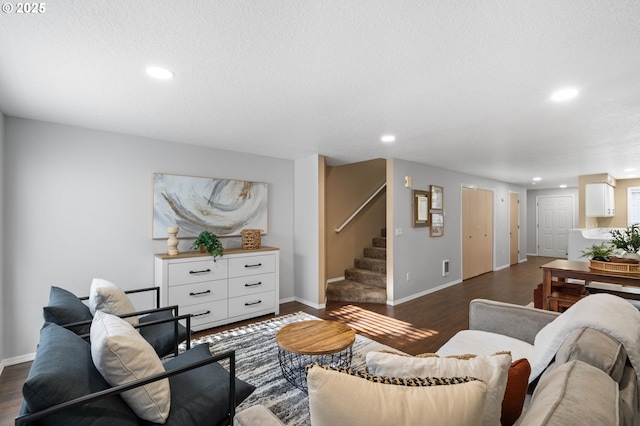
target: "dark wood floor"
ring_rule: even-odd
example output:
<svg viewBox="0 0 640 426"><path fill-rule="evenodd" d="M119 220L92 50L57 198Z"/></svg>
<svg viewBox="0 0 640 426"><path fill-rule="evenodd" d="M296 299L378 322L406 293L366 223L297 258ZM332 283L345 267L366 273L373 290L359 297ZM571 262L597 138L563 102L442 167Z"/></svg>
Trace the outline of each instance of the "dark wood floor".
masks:
<svg viewBox="0 0 640 426"><path fill-rule="evenodd" d="M394 307L385 305L330 302L325 309L317 310L296 302L285 303L280 306L280 315L303 311L324 319L338 320L349 325L359 333L382 343L412 354L434 352L459 330L466 329L468 324L468 304L472 299L483 298L525 305L533 300L533 290L542 279L542 274L539 267L554 259L530 256L526 262L495 272L491 272L468 280L448 288L413 300ZM14 418L19 412L22 401L21 389L31 364L30 362L5 368L0 378L0 425L12 425ZM195 337L272 317L271 315L196 333Z"/></svg>

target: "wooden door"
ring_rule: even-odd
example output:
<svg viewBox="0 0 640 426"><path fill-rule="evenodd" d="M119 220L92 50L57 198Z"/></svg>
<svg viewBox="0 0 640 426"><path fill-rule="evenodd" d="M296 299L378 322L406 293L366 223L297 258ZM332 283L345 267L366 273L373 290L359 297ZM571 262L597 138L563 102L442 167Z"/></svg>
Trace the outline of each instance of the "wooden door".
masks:
<svg viewBox="0 0 640 426"><path fill-rule="evenodd" d="M519 263L519 193L510 193L510 217L509 221L510 237L510 265L513 265Z"/></svg>
<svg viewBox="0 0 640 426"><path fill-rule="evenodd" d="M462 194L463 241L462 247L463 257L463 279L467 279L493 270L493 195L491 191L462 187Z"/></svg>
<svg viewBox="0 0 640 426"><path fill-rule="evenodd" d="M484 225L483 229L481 253L482 254L483 262L482 270L478 274L482 274L493 270L493 192L488 190L479 190L481 194Z"/></svg>

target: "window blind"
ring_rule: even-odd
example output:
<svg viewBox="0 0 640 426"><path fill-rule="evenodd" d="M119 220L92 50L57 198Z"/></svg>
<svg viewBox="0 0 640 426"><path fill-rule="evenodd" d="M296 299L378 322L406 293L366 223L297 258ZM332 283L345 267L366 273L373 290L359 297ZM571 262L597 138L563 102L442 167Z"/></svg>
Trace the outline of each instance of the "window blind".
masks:
<svg viewBox="0 0 640 426"><path fill-rule="evenodd" d="M627 200L628 208L628 225L636 224L640 224L640 187L628 187L628 196Z"/></svg>

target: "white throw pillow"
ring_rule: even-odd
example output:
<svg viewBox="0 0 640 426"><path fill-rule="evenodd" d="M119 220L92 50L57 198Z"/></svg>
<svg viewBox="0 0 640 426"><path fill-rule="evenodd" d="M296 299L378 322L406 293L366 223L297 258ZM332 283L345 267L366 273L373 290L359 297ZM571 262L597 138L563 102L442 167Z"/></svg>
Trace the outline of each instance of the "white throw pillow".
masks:
<svg viewBox="0 0 640 426"><path fill-rule="evenodd" d="M91 342L91 354L95 365L97 369L111 386L116 386L126 384L138 379L145 378L165 371L163 365L152 346L128 323L119 317L97 311L92 322L90 334ZM170 388L168 379L163 379L123 393L122 398L136 414L140 418L156 423L165 423L170 411Z"/></svg>
<svg viewBox="0 0 640 426"><path fill-rule="evenodd" d="M366 357L366 362L369 373L374 375L400 377L406 378L415 377L453 377L468 376L483 380L487 385L486 401L483 417L482 426L500 426L501 409L508 377L508 371L512 361L511 355L507 353L485 356L476 356L464 359L456 358L441 358L437 356L425 357L414 357L382 352L369 352Z"/></svg>
<svg viewBox="0 0 640 426"><path fill-rule="evenodd" d="M340 425L359 426L382 425L418 425L427 424L431 426L472 426L481 424L487 385L481 381L475 380L464 383L429 386L408 386L371 381L342 372L328 369L316 365L308 370L307 378L309 401L310 423L315 426L331 426Z"/></svg>
<svg viewBox="0 0 640 426"><path fill-rule="evenodd" d="M100 278L94 278L90 287L89 306L93 316L98 311L100 311L117 316L135 312L135 308L126 294L118 286L111 282ZM123 318L132 325L138 325L139 321L137 316Z"/></svg>

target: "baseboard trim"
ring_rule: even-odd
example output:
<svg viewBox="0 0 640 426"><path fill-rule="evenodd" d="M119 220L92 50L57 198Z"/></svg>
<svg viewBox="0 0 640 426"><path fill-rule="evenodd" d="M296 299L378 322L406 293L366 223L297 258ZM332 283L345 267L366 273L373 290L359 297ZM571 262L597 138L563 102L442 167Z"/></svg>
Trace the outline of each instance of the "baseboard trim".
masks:
<svg viewBox="0 0 640 426"><path fill-rule="evenodd" d="M326 303L322 304L317 304L301 298L295 297L294 296L294 301L298 302L311 307L315 309L322 309L326 308Z"/></svg>
<svg viewBox="0 0 640 426"><path fill-rule="evenodd" d="M506 269L510 267L512 265L506 264L508 265L504 265L497 267L493 270L494 272L497 271L504 269Z"/></svg>
<svg viewBox="0 0 640 426"><path fill-rule="evenodd" d="M280 299L279 302L280 304L292 302L296 301L294 297L288 297L290 298Z"/></svg>
<svg viewBox="0 0 640 426"><path fill-rule="evenodd" d="M326 280L326 284L333 283L331 282L336 282L345 280L345 278L343 275L342 277L338 277L329 279Z"/></svg>
<svg viewBox="0 0 640 426"><path fill-rule="evenodd" d="M409 296L405 298L392 301L387 299L387 305L391 306L395 306L415 299L435 292L458 284L463 282L459 279L439 286L434 288L429 289L419 293Z"/></svg>
<svg viewBox="0 0 640 426"><path fill-rule="evenodd" d="M33 361L35 358L36 352L28 354L1 360L3 361L0 361L1 368L0 372L6 367L27 362Z"/></svg>
<svg viewBox="0 0 640 426"><path fill-rule="evenodd" d="M525 259L520 259L518 263L523 263L528 261L528 258L523 258Z"/></svg>

